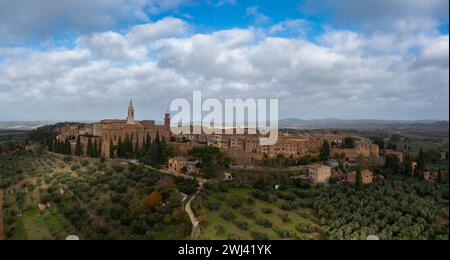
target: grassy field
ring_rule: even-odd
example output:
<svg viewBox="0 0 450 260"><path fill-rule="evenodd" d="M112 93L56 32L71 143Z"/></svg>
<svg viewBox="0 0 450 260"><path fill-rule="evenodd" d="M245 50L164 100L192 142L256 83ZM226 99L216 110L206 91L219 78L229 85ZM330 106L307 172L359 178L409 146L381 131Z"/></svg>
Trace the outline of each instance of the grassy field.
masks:
<svg viewBox="0 0 450 260"><path fill-rule="evenodd" d="M76 232L71 226L69 222L64 217L56 208L52 208L45 211L39 211L38 209L34 209L24 212L22 217L20 218L14 223L16 232L15 237L16 240L44 240L63 239L74 232Z"/></svg>
<svg viewBox="0 0 450 260"><path fill-rule="evenodd" d="M203 220L201 237L200 235L199 239L210 240L240 239L247 240L255 239L255 233L266 236L266 238L271 240L290 239L318 239L322 238L320 233L317 232L318 225L318 221L311 210L306 208L298 208L291 210L284 210L280 208L285 201L281 199L272 202L268 202L253 198L252 193L256 190L249 188L231 188L225 192L216 191L203 195L202 208L199 212L200 216ZM226 220L223 216L224 212L232 212L234 218ZM301 232L298 228L302 226L313 230L309 232ZM233 205L232 201L243 201L242 205ZM206 205L218 205L218 208L212 209ZM270 223L265 226L262 222Z"/></svg>

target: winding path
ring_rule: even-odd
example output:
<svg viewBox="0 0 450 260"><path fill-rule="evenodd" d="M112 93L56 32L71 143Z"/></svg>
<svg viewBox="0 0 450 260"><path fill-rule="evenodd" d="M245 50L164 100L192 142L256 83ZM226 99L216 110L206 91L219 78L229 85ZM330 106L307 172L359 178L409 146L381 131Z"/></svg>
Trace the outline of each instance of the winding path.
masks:
<svg viewBox="0 0 450 260"><path fill-rule="evenodd" d="M196 235L200 232L199 227L199 222L191 206L192 203L200 192L201 192L201 188L199 188L199 189L191 198L186 204L185 206L185 210L189 216L192 226L191 239L193 240L198 236Z"/></svg>
<svg viewBox="0 0 450 260"><path fill-rule="evenodd" d="M191 205L195 199L202 190L205 184L212 181L206 179L195 177L191 175L183 174L154 168L148 165L145 165L146 168L165 174L192 180L196 180L199 186L198 190L188 201L185 206L185 210L189 217L192 225L191 239L195 239L198 235L200 231L198 218L196 217ZM129 162L137 165L141 164L135 160L118 160L116 161ZM62 156L64 155L55 154L55 153L47 152L53 155ZM0 237L1 239L1 232ZM0 218L1 221L1 215Z"/></svg>
<svg viewBox="0 0 450 260"><path fill-rule="evenodd" d="M185 210L189 217L192 225L191 239L194 240L198 235L200 231L199 226L199 221L197 217L196 217L191 204L202 190L204 185L205 184L212 181L210 181L202 178L194 178L196 177L190 175L167 171L168 170L159 170L147 165L145 165L146 168L163 173L169 175L171 175L177 177L181 177L186 179L195 180L197 181L199 186L198 190L189 200L186 204L185 206ZM137 161L133 160L129 162L137 165L139 164Z"/></svg>

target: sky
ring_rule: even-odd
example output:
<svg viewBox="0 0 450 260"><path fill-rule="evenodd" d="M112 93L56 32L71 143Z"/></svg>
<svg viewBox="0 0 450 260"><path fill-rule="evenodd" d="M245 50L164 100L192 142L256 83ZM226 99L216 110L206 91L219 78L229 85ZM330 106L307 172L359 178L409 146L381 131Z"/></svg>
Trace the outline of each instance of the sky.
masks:
<svg viewBox="0 0 450 260"><path fill-rule="evenodd" d="M39 120L60 121L97 120L105 118L125 118L129 99L133 99L137 118L161 120L174 98L192 98L192 90L201 90L204 98L279 98L279 118L317 119L321 118L410 120L421 119L449 120L449 0L277 0L58 0L0 0L0 121L32 121Z"/></svg>

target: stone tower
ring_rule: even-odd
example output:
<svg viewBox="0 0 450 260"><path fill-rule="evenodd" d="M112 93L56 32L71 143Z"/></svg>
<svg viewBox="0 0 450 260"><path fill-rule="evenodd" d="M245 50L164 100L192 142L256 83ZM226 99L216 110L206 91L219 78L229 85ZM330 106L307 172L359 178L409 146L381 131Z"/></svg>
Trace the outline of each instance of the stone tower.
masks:
<svg viewBox="0 0 450 260"><path fill-rule="evenodd" d="M164 126L169 132L170 130L170 124L171 120L170 113L168 112L166 112L164 120Z"/></svg>
<svg viewBox="0 0 450 260"><path fill-rule="evenodd" d="M134 109L133 104L131 98L130 101L128 108L128 111L127 124L135 124L134 117Z"/></svg>

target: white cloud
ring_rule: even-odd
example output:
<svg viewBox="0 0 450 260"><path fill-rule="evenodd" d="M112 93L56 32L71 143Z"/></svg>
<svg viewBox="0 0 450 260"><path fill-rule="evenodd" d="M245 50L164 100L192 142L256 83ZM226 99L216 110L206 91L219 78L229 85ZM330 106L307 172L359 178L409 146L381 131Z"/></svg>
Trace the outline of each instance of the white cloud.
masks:
<svg viewBox="0 0 450 260"><path fill-rule="evenodd" d="M281 117L304 117L308 118L339 117L388 118L406 119L429 118L448 119L449 39L447 35L420 33L397 34L389 32L362 33L329 29L314 42L306 39L273 36L273 26L262 33L253 28L224 30L194 35L185 22L174 18L167 18L150 24L140 25L122 33L108 32L91 34L80 37L74 49L53 49L46 51L22 48L0 48L0 55L3 59L0 63L0 112L10 108L14 112L0 115L0 119L47 119L73 120L112 117L123 117L129 97L133 97L137 103L138 117L159 119L174 97L190 97L192 89L202 89L205 95L221 98L238 97L279 97Z"/></svg>
<svg viewBox="0 0 450 260"><path fill-rule="evenodd" d="M235 5L237 2L237 0L219 0L215 5L216 7L220 7L226 5Z"/></svg>
<svg viewBox="0 0 450 260"><path fill-rule="evenodd" d="M148 12L152 15L175 9L183 5L189 4L194 1L186 0L103 0L91 1L69 0L41 0L37 1L23 0L0 0L0 44L9 43L21 43L36 39L42 41L49 39L56 34L76 34L80 33L82 34L108 30L113 30L118 28L125 24L140 22L149 22L151 17L149 17Z"/></svg>
<svg viewBox="0 0 450 260"><path fill-rule="evenodd" d="M180 36L186 35L188 31L188 25L183 20L171 17L167 17L154 23L149 23L147 24L134 26L128 33L128 39L135 44L148 44L154 41L159 39Z"/></svg>
<svg viewBox="0 0 450 260"><path fill-rule="evenodd" d="M253 19L253 23L257 25L262 25L271 23L271 18L266 15L260 12L259 10L259 6L251 6L246 9L246 14Z"/></svg>
<svg viewBox="0 0 450 260"><path fill-rule="evenodd" d="M301 11L311 14L328 14L322 18L329 22L338 25L351 25L355 28L362 30L371 32L379 30L388 31L408 31L429 29L433 23L438 23L444 21L448 23L449 11L449 0L430 0L426 1L422 0L379 0L375 1L369 0L342 0L338 1L332 0L307 0L302 2L301 7Z"/></svg>
<svg viewBox="0 0 450 260"><path fill-rule="evenodd" d="M301 19L288 19L271 26L268 30L270 34L291 33L298 36L304 37L306 34L311 28L310 24L308 21Z"/></svg>

